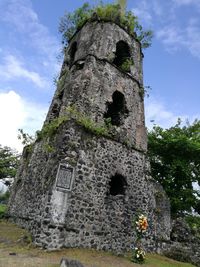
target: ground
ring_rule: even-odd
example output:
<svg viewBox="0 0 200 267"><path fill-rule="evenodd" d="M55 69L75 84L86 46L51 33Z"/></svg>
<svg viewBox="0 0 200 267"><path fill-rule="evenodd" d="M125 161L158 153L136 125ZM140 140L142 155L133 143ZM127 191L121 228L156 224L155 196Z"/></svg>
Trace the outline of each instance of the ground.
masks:
<svg viewBox="0 0 200 267"><path fill-rule="evenodd" d="M81 261L85 267L136 267L141 265L132 263L130 260L130 255L120 256L116 256L110 253L100 251L81 249L64 249L60 251L50 252L45 251L40 249L33 246L30 235L24 230L4 220L0 220L0 267L59 267L59 263L62 258L65 257L69 259L75 259ZM157 255L148 254L146 262L142 267L191 267L194 265L174 261L168 258Z"/></svg>

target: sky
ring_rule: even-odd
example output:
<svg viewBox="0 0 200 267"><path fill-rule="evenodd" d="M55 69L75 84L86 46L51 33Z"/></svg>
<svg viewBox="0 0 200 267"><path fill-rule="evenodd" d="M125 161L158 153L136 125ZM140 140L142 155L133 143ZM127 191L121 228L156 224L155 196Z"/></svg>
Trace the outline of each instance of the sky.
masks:
<svg viewBox="0 0 200 267"><path fill-rule="evenodd" d="M74 1L70 0L0 0L0 128L0 144L22 151L22 145L17 137L19 128L30 134L40 129L45 118L55 90L54 80L59 73L61 65L61 37L58 31L59 19L65 12L71 12L82 5L85 1L78 0ZM167 128L175 124L179 116L183 121L187 119L191 122L196 118L200 119L200 110L199 106L200 96L200 0L129 0L127 8L136 14L144 28L153 30L154 34L151 47L144 51L144 84L151 87L148 98L145 99L146 126L151 129L154 124ZM86 1L94 5L96 0ZM114 1L102 1L105 3Z"/></svg>

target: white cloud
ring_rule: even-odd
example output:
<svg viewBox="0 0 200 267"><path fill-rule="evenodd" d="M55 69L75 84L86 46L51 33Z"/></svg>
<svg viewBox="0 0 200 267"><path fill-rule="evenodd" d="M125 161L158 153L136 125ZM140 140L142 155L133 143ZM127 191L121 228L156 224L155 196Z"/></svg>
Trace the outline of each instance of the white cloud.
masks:
<svg viewBox="0 0 200 267"><path fill-rule="evenodd" d="M159 27L157 31L156 36L165 46L168 51L175 51L184 49L190 52L191 55L200 59L200 22L199 17L200 5L200 1L196 0L195 1L191 0L184 0L180 1L178 0L174 0L175 4L173 13L174 17L172 15L170 23L166 21L163 27ZM181 6L186 5L190 5L188 4L192 4L197 8L192 11L183 18L177 21L177 12L180 11Z"/></svg>
<svg viewBox="0 0 200 267"><path fill-rule="evenodd" d="M197 20L193 18L193 19L189 20L187 25L184 29L174 25L168 26L158 31L156 35L158 39L160 39L166 46L167 50L172 51L176 51L182 49L186 49L194 56L200 59L200 30L199 23Z"/></svg>
<svg viewBox="0 0 200 267"><path fill-rule="evenodd" d="M0 137L0 144L9 146L21 150L22 146L17 138L19 128L23 128L25 132L32 134L37 130L40 129L46 113L47 107L37 104L23 98L23 82L26 81L32 82L29 87L30 97L33 89L32 84L41 88L49 88L48 95L51 92L50 83L54 74L58 72L59 66L56 62L56 57L58 54L60 47L57 37L52 35L47 27L41 23L37 14L33 9L32 4L30 0L0 0L0 12L1 34L6 36L6 38L1 38L0 56L0 122L1 126ZM12 82L16 82L16 79L21 82L14 86ZM20 89L16 88L20 83ZM41 102L46 100L41 98ZM17 90L9 90L13 88ZM20 95L16 92L21 92Z"/></svg>
<svg viewBox="0 0 200 267"><path fill-rule="evenodd" d="M171 16L170 12L171 13L170 7L168 2L164 2L160 0L150 0L152 1L147 0L143 0L141 1L137 1L137 3L132 9L133 13L137 16L142 23L143 26L148 27L152 27L154 30L156 25L157 28L158 23L162 22L163 18L165 19L170 17ZM166 8L168 11L168 16L166 16Z"/></svg>
<svg viewBox="0 0 200 267"><path fill-rule="evenodd" d="M141 20L147 25L150 25L152 22L152 17L151 13L149 9L149 5L147 1L145 0L141 0L143 1L140 1L139 5L133 8L132 9L133 13Z"/></svg>
<svg viewBox="0 0 200 267"><path fill-rule="evenodd" d="M25 43L29 46L34 47L41 56L45 56L45 58L52 66L56 71L58 67L56 63L56 57L60 50L60 45L58 40L52 35L50 33L47 27L46 27L40 22L38 17L34 10L33 11L32 5L30 0L3 0L5 5L1 8L0 13L0 20L2 19L3 21L12 26L14 31L21 35L25 37Z"/></svg>
<svg viewBox="0 0 200 267"><path fill-rule="evenodd" d="M176 124L176 123L179 117L181 119L183 123L187 121L188 120L192 123L195 119L200 117L200 114L195 114L197 115L190 116L187 114L175 113L169 110L165 104L160 101L159 101L154 98L147 98L145 102L145 119L147 128L152 129L152 128L155 124L160 126L164 128L168 128Z"/></svg>
<svg viewBox="0 0 200 267"><path fill-rule="evenodd" d="M30 71L24 67L22 62L14 56L13 55L9 55L4 57L4 64L1 64L0 67L0 77L4 79L11 80L14 78L24 78L32 82L37 86L42 88L49 85L45 78L41 77L38 73L31 71Z"/></svg>
<svg viewBox="0 0 200 267"><path fill-rule="evenodd" d="M182 32L178 28L173 25L169 26L169 25L157 31L156 36L157 38L161 40L161 41L166 47L167 51L171 52L174 51L180 50L181 48L182 47L186 45L184 40L183 38L184 36Z"/></svg>
<svg viewBox="0 0 200 267"><path fill-rule="evenodd" d="M193 5L198 5L199 7L200 3L200 0L173 0L173 2L179 6L188 5L195 4Z"/></svg>
<svg viewBox="0 0 200 267"><path fill-rule="evenodd" d="M164 44L167 51L172 52L184 49L189 51L192 55L200 59L200 21L199 17L200 9L200 0L168 0L170 1L154 0L150 1L146 0L138 1L138 4L133 8L133 12L137 15L144 25L152 28L154 32L156 37ZM190 12L186 11L189 6L191 7ZM183 9L182 16L180 16L181 9L182 11ZM165 14L167 9L167 15Z"/></svg>
<svg viewBox="0 0 200 267"><path fill-rule="evenodd" d="M14 91L10 91L6 93L0 93L0 123L1 127L0 136L0 144L4 146L9 146L18 150L18 151L22 151L22 146L21 142L17 138L19 128L23 129L30 134L34 134L35 131L41 128L42 123L44 119L47 108L45 107L41 107L24 99Z"/></svg>
<svg viewBox="0 0 200 267"><path fill-rule="evenodd" d="M160 1L155 0L152 2L152 6L154 13L158 16L162 16L164 12L162 4L161 5Z"/></svg>
<svg viewBox="0 0 200 267"><path fill-rule="evenodd" d="M178 116L169 111L162 103L154 99L152 100L147 99L146 101L145 110L146 126L150 129L152 128L154 124L158 125L162 127L167 128L175 124L180 116Z"/></svg>
<svg viewBox="0 0 200 267"><path fill-rule="evenodd" d="M191 19L188 24L185 31L185 38L184 43L188 48L192 55L198 57L200 60L200 26L196 20L195 19Z"/></svg>

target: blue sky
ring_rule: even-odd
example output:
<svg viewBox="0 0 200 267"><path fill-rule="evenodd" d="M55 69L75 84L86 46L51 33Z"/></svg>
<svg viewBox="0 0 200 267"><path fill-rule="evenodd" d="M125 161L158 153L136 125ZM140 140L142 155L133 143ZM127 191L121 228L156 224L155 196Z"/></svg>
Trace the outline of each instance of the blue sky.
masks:
<svg viewBox="0 0 200 267"><path fill-rule="evenodd" d="M74 1L68 0L0 0L0 123L1 127L0 136L0 144L5 145L21 150L22 146L17 138L17 128L23 128L25 132L33 133L41 127L55 90L53 80L59 72L61 62L57 58L61 49L61 38L58 32L59 19L66 11L70 12L82 5L85 1L78 0ZM192 121L196 118L200 118L199 102L200 96L200 0L128 0L128 9L132 10L139 18L144 27L154 31L152 46L144 51L144 77L145 85L151 86L150 97L145 100L146 116L146 123L148 127L152 127L152 120L163 127L168 127L176 122L178 117ZM94 4L98 2L94 0L89 3Z"/></svg>

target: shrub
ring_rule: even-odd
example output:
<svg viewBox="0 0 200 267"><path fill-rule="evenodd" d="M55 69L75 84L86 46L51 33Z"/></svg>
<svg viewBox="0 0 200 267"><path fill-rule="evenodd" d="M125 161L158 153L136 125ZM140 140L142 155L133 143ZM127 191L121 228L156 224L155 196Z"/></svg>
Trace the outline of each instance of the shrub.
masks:
<svg viewBox="0 0 200 267"><path fill-rule="evenodd" d="M42 130L37 132L37 141L47 137L51 138L52 137L57 133L57 131L62 124L70 120L70 119L74 120L77 124L82 126L85 130L94 134L98 136L105 136L110 137L110 133L109 132L110 128L110 124L100 124L95 122L89 117L82 113L78 112L76 108L74 106L70 106L66 108L67 113L68 114L54 119L50 122L47 124L43 126ZM45 144L45 150L48 152L53 152L54 148L48 144Z"/></svg>
<svg viewBox="0 0 200 267"><path fill-rule="evenodd" d="M86 115L79 112L78 112L74 106L71 106L67 108L67 110L69 113L71 118L75 120L76 123L82 126L85 130L94 134L98 136L103 136L110 137L109 128L107 124L106 123L102 124L97 123L95 122L90 118L86 116Z"/></svg>
<svg viewBox="0 0 200 267"><path fill-rule="evenodd" d="M200 216L189 215L185 217L186 221L192 230L198 231L200 235Z"/></svg>
<svg viewBox="0 0 200 267"><path fill-rule="evenodd" d="M57 131L61 124L67 121L68 119L69 118L62 116L64 117L59 117L54 119L49 123L43 126L42 130L37 132L37 140L40 140L45 137L53 137L54 135Z"/></svg>
<svg viewBox="0 0 200 267"><path fill-rule="evenodd" d="M130 70L131 66L133 66L133 61L130 59L126 59L120 67L124 72L130 72L131 68Z"/></svg>
<svg viewBox="0 0 200 267"><path fill-rule="evenodd" d="M89 4L88 3L84 3L82 7L77 9L74 13L65 13L63 17L61 18L59 26L59 32L62 33L63 44L67 43L76 31L77 29L81 28L86 21L91 17L92 13L92 9L91 9Z"/></svg>
<svg viewBox="0 0 200 267"><path fill-rule="evenodd" d="M61 18L59 27L59 31L62 35L62 42L64 46L68 44L69 41L77 30L78 30L88 21L99 20L106 21L110 21L115 23L122 27L130 34L134 35L138 41L140 41L142 48L146 48L150 46L152 37L152 31L144 31L142 27L139 23L137 17L130 11L122 10L120 4L105 4L107 5L100 4L96 7L92 7L86 2L84 5L76 10L72 13L65 13L63 17Z"/></svg>
<svg viewBox="0 0 200 267"><path fill-rule="evenodd" d="M4 218L6 214L7 208L7 206L3 204L0 204L0 219Z"/></svg>

